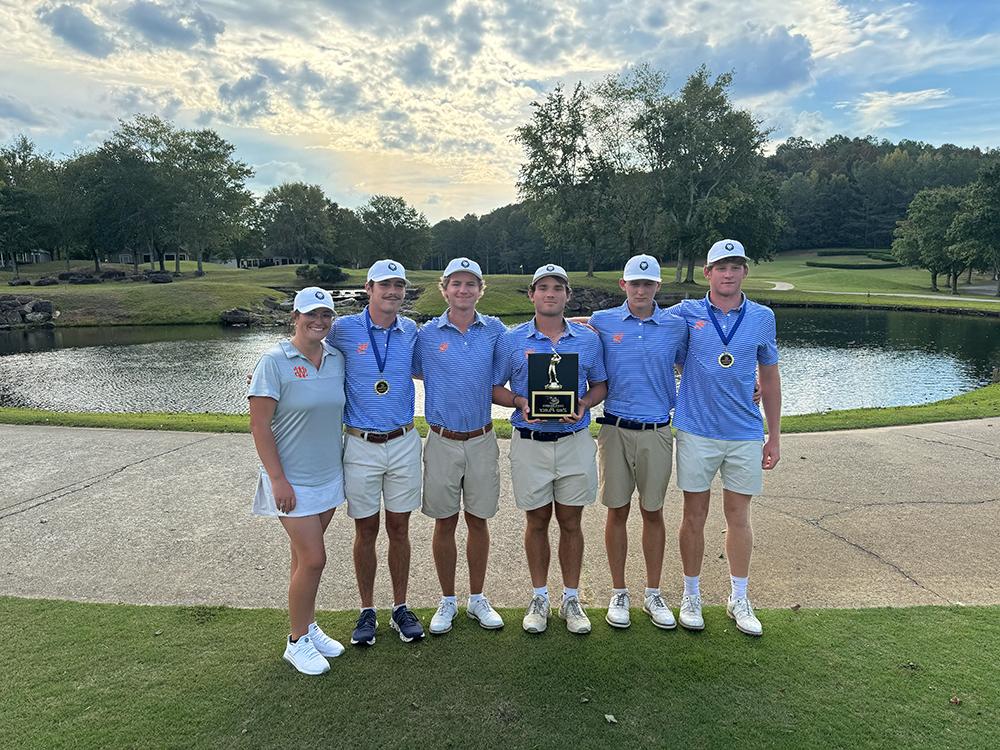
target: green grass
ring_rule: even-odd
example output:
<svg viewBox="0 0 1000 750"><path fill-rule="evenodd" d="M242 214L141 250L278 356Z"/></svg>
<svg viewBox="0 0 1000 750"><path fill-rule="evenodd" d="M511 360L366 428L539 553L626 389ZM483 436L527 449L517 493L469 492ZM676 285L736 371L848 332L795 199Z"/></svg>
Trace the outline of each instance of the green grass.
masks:
<svg viewBox="0 0 1000 750"><path fill-rule="evenodd" d="M637 613L632 629L615 632L603 623L603 611L593 609L594 632L583 637L569 635L556 618L543 636L528 636L518 626L521 610L503 610L507 627L488 633L462 617L452 634L404 645L381 622L379 643L367 650L352 649L333 663L331 673L314 679L297 674L279 658L288 621L281 610L109 605L0 598L2 685L0 703L5 747L206 747L467 747L484 748L559 747L593 748L624 747L937 747L992 748L1000 744L1000 688L983 655L1000 652L1000 607L760 611L767 634L755 640L738 633L719 607L706 608L706 630L699 634L659 631ZM319 621L332 636L347 640L355 614L320 613Z"/></svg>
<svg viewBox="0 0 1000 750"><path fill-rule="evenodd" d="M965 394L933 403L911 406L855 409L782 417L783 434L915 424L995 417L1000 416L1000 384L992 384ZM212 432L249 432L248 416L214 413L120 413L66 412L0 407L0 423L9 424ZM511 426L507 420L493 419L494 428L499 438L511 438ZM422 437L427 433L427 422L419 415L414 421ZM591 432L595 437L600 426L592 422Z"/></svg>

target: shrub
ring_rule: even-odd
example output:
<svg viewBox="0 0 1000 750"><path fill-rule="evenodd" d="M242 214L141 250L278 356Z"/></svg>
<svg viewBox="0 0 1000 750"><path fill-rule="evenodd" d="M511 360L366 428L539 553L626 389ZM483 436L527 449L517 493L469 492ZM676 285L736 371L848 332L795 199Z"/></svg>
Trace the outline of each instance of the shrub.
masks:
<svg viewBox="0 0 1000 750"><path fill-rule="evenodd" d="M311 274L313 270L308 264L306 265L298 266L295 272L296 276L300 278L311 278Z"/></svg>
<svg viewBox="0 0 1000 750"><path fill-rule="evenodd" d="M863 270L886 269L897 268L903 265L897 262L876 263L872 262L866 263L842 263L830 261L806 261L805 265L809 267L838 269L853 270Z"/></svg>
<svg viewBox="0 0 1000 750"><path fill-rule="evenodd" d="M871 250L861 249L852 249L844 248L842 249L836 249L818 250L816 253L817 257L851 256L865 256L872 252Z"/></svg>
<svg viewBox="0 0 1000 750"><path fill-rule="evenodd" d="M348 275L336 266L328 264L317 264L314 268L308 267L300 267L296 271L297 276L313 281L324 284L335 284L343 281L347 279ZM308 272L299 274L302 268L306 268Z"/></svg>

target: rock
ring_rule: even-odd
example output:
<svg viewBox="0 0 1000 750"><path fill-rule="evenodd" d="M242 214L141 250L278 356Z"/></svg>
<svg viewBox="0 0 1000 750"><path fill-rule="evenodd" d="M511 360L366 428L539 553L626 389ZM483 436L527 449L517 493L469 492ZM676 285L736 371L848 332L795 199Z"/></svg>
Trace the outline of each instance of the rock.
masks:
<svg viewBox="0 0 1000 750"><path fill-rule="evenodd" d="M221 322L225 325L242 326L247 326L257 324L261 321L261 317L248 310L241 308L235 308L221 313L220 318Z"/></svg>
<svg viewBox="0 0 1000 750"><path fill-rule="evenodd" d="M51 314L46 312L31 312L25 314L24 318L26 323L33 324L38 324L46 322L51 319Z"/></svg>
<svg viewBox="0 0 1000 750"><path fill-rule="evenodd" d="M196 278L197 277L201 277L205 275L205 271L201 270L196 270L194 274Z"/></svg>
<svg viewBox="0 0 1000 750"><path fill-rule="evenodd" d="M293 301L286 301L278 304L278 309L283 312L291 312L294 307Z"/></svg>
<svg viewBox="0 0 1000 750"><path fill-rule="evenodd" d="M157 284L168 283L173 283L173 277L168 273L163 273L155 272L147 274L147 280L151 283Z"/></svg>
<svg viewBox="0 0 1000 750"><path fill-rule="evenodd" d="M20 309L9 309L0 311L0 324L17 326L22 324L22 313Z"/></svg>
<svg viewBox="0 0 1000 750"><path fill-rule="evenodd" d="M29 296L19 295L14 299L21 305L25 305L33 301L35 299Z"/></svg>
<svg viewBox="0 0 1000 750"><path fill-rule="evenodd" d="M44 277L35 281L33 285L36 286L45 286L58 285L58 280L54 278L48 277Z"/></svg>
<svg viewBox="0 0 1000 750"><path fill-rule="evenodd" d="M100 278L87 275L77 275L71 277L68 281L69 284L76 285L82 285L99 284L104 281Z"/></svg>
<svg viewBox="0 0 1000 750"><path fill-rule="evenodd" d="M51 314L53 311L53 303L49 300L36 299L27 305L25 306L31 308L25 311L27 312L38 312Z"/></svg>
<svg viewBox="0 0 1000 750"><path fill-rule="evenodd" d="M79 272L65 271L57 274L57 279L64 281L67 281L74 276L78 276Z"/></svg>
<svg viewBox="0 0 1000 750"><path fill-rule="evenodd" d="M266 297L263 301L264 306L272 310L276 310L280 309L280 303L272 298Z"/></svg>
<svg viewBox="0 0 1000 750"><path fill-rule="evenodd" d="M30 286L31 283L30 280L22 278L16 278L8 281L8 285L13 287L26 286Z"/></svg>
<svg viewBox="0 0 1000 750"><path fill-rule="evenodd" d="M13 296L8 296L5 298L0 300L0 311L4 311L16 309L21 306Z"/></svg>
<svg viewBox="0 0 1000 750"><path fill-rule="evenodd" d="M118 279L122 278L126 275L123 271L115 269L111 269L103 272L99 275L103 279Z"/></svg>

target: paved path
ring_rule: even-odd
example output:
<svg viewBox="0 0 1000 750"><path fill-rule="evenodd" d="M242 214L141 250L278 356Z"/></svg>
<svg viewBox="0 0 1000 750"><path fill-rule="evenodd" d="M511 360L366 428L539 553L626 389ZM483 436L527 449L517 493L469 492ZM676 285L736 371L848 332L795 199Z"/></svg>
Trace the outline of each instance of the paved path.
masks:
<svg viewBox="0 0 1000 750"><path fill-rule="evenodd" d="M981 301L994 301L1000 303L1000 299L996 298L996 286L971 286L964 289L968 292L983 293L983 297L973 296L959 296L927 294L856 291L800 290L808 293L855 296L870 296L912 298L922 299L966 301L974 302ZM795 285L789 282L766 280L766 282L773 285L771 291L790 291L796 289Z"/></svg>
<svg viewBox="0 0 1000 750"><path fill-rule="evenodd" d="M222 604L245 607L284 607L288 554L285 536L275 521L252 517L248 511L255 480L255 457L250 436L0 425L0 594L109 602ZM761 606L865 606L1000 602L1000 583L996 578L996 551L1000 522L1000 418L964 422L785 436L782 462L766 481L766 493L754 501L756 547L751 585L755 603ZM506 441L502 441L503 507L491 526L494 544L487 590L498 605L523 606L529 584L521 541L523 517L512 507ZM344 513L338 511L328 533L329 562L318 600L323 609L353 608L357 603L350 552L352 528ZM586 543L583 595L593 605L605 605L609 584L603 549L602 510L596 506L584 512ZM430 556L430 521L415 513L410 604L435 605L438 592ZM715 506L708 526L703 589L709 602L721 602L728 588L721 509ZM675 603L679 595L680 567L671 530L665 567L665 591ZM635 543L629 553L628 577L633 590L643 587L640 547ZM390 604L382 534L377 591L379 606ZM667 525L675 529L679 518L679 491L668 493ZM555 555L550 585L559 591Z"/></svg>

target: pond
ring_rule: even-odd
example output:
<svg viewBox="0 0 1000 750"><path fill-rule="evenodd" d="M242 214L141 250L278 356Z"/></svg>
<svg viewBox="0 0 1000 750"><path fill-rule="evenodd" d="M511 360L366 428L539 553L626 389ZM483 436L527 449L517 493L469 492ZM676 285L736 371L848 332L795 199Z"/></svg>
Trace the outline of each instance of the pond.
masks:
<svg viewBox="0 0 1000 750"><path fill-rule="evenodd" d="M0 406L72 411L172 411L246 413L244 377L261 353L283 336L281 329L229 329L216 326L159 326L88 328L0 333ZM783 388L783 414L795 414L847 408L917 404L947 398L988 383L993 367L1000 365L1000 325L996 319L917 313L847 310L776 309ZM418 382L417 414L422 414L422 391ZM495 406L495 417L506 417L509 411Z"/></svg>

